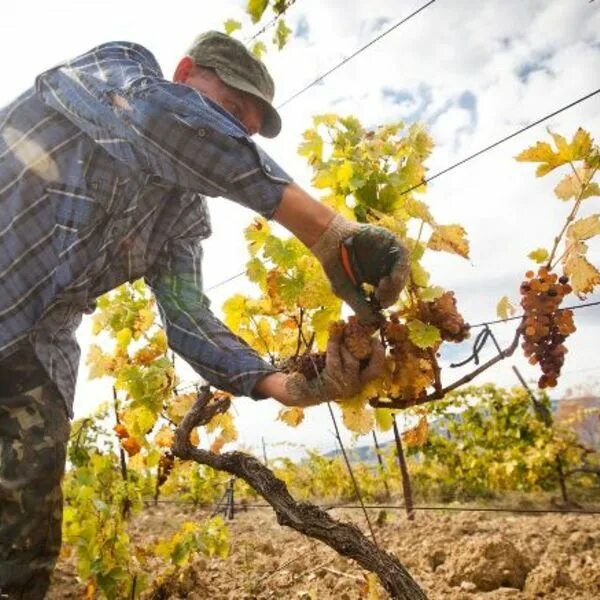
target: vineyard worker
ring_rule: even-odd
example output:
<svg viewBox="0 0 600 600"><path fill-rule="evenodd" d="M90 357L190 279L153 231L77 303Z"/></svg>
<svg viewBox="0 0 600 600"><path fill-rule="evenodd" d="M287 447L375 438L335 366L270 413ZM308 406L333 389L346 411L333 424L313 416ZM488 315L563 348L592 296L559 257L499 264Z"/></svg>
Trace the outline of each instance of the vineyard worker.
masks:
<svg viewBox="0 0 600 600"><path fill-rule="evenodd" d="M275 87L265 67L238 42L222 34L211 32L201 35L178 65L172 82L165 80L153 55L140 45L122 42L105 44L39 75L34 85L0 113L0 590L10 598L43 598L60 548L62 503L61 484L80 351L74 335L84 313L93 312L96 297L125 282L144 277L155 293L167 331L170 347L191 364L208 382L233 394L258 398L272 397L286 405L306 406L357 392L365 381L382 373L384 351L377 342L370 365L363 371L335 338L329 344L326 370L319 385L300 376L286 376L267 363L212 315L202 291L201 241L212 233L204 196L228 198L282 224L311 249L322 263L336 293L364 317L371 310L346 275L339 258L339 242L354 233L364 247L398 249L399 242L383 229L348 222L301 190L288 175L250 139L255 133L274 138L281 129L280 117L271 104ZM376 289L383 306L395 302L405 277L405 265L398 263ZM365 252L356 254L359 265L369 262Z"/></svg>

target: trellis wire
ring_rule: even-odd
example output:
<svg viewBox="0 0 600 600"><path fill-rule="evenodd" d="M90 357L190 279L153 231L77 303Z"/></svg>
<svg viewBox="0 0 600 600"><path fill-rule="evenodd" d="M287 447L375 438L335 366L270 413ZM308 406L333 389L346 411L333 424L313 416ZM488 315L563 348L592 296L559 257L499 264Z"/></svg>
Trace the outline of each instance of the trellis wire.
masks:
<svg viewBox="0 0 600 600"><path fill-rule="evenodd" d="M413 510L418 511L441 511L464 512L502 512L520 514L569 514L592 515L600 515L600 509L564 509L556 508L552 509L540 508L493 507L425 506L412 506ZM359 504L351 504L342 503L338 504L317 504L318 507L325 510L345 509L354 510L363 510L363 506ZM364 509L371 510L405 510L404 505L392 504L364 504ZM263 509L272 508L271 504L263 503L252 503L236 502L236 511L243 511L247 509ZM196 503L189 501L171 500L163 499L157 503L185 505L193 505Z"/></svg>

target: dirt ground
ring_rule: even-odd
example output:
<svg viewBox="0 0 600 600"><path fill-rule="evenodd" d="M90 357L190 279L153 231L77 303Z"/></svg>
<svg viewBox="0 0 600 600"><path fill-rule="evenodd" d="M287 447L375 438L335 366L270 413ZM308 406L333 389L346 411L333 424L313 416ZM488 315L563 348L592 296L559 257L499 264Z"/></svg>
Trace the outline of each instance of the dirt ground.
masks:
<svg viewBox="0 0 600 600"><path fill-rule="evenodd" d="M600 598L600 518L596 515L520 515L501 513L419 512L414 522L409 522L402 512L382 513L371 511L378 543L400 559L432 600L518 599L589 600ZM289 529L278 526L271 510L250 510L238 513L231 523L231 554L226 561L198 557L177 579L166 584L160 598L200 600L264 600L271 599L328 600L383 599L389 596L379 587L379 595L369 595L364 572L353 561L342 558L322 543L312 541ZM206 512L168 505L147 509L136 518L134 540L148 543L177 529L182 521L206 518ZM82 598L83 588L77 580L72 563L60 561L48 599ZM338 510L336 517L355 521L364 530L365 521L360 512Z"/></svg>

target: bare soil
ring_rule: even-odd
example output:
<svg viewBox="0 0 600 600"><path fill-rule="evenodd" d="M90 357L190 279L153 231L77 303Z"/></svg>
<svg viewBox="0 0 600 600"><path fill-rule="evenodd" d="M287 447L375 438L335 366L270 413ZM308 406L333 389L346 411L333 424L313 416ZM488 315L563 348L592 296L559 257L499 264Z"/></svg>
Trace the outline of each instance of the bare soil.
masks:
<svg viewBox="0 0 600 600"><path fill-rule="evenodd" d="M520 515L501 513L419 512L411 523L401 511L390 513L371 511L378 543L399 557L432 600L492 600L501 599L595 600L600 598L600 517L592 515ZM330 600L382 599L389 597L381 588L370 596L365 573L353 561L342 558L322 543L310 540L287 528L278 526L271 510L256 509L238 513L230 525L232 547L230 557L224 561L199 556L175 578L164 583L160 593L153 598L203 600L265 600L269 599ZM207 512L169 505L147 508L135 518L133 538L138 543L150 543L176 530L183 521L207 518ZM83 586L77 579L71 559L61 559L48 600L83 597ZM364 518L360 511L336 510L336 517L355 522L365 530Z"/></svg>

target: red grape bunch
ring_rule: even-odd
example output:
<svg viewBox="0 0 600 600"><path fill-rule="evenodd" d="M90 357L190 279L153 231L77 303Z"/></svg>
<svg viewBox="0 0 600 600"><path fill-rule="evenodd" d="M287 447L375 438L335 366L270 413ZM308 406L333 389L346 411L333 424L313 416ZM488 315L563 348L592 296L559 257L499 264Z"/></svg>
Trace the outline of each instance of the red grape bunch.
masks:
<svg viewBox="0 0 600 600"><path fill-rule="evenodd" d="M568 351L564 343L567 337L576 330L572 310L560 310L560 306L565 296L572 291L566 276L559 277L546 267L540 267L537 274L531 271L526 272L526 280L522 282L520 289L521 295L521 305L524 310L524 319L520 327L524 340L521 345L531 365L539 364L542 372L538 382L538 388L555 387L564 361L564 356Z"/></svg>

